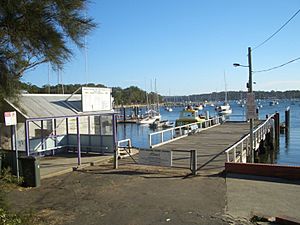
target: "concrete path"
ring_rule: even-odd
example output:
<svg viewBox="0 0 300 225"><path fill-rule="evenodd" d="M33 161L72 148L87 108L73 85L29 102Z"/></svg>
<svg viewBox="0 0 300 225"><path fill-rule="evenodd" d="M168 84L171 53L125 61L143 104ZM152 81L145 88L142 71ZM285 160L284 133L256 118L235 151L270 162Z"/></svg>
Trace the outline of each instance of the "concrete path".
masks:
<svg viewBox="0 0 300 225"><path fill-rule="evenodd" d="M68 153L64 154L59 154L54 156L50 156L44 157L40 159L40 168L41 179L43 179L51 177L56 176L70 172L73 170L73 167L78 167L78 161L77 154L73 153ZM81 164L80 168L83 168L90 165L90 163L102 163L107 161L113 158L113 156L111 155L104 155L86 154L82 154L81 160Z"/></svg>
<svg viewBox="0 0 300 225"><path fill-rule="evenodd" d="M254 215L262 215L275 217L276 216L286 216L298 219L300 222L300 182L294 183L285 180L273 178L265 178L246 175L231 175L226 177L227 193L227 212L234 217L239 218L250 218Z"/></svg>

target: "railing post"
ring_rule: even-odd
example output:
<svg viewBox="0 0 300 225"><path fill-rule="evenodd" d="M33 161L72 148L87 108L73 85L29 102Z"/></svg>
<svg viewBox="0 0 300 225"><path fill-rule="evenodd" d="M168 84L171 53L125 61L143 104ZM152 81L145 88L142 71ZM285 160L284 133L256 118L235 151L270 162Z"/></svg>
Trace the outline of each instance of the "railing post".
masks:
<svg viewBox="0 0 300 225"><path fill-rule="evenodd" d="M244 151L244 141L242 141L241 146L241 162L244 163L243 159Z"/></svg>
<svg viewBox="0 0 300 225"><path fill-rule="evenodd" d="M128 143L129 153L131 153L132 145L131 143L131 139L128 139Z"/></svg>
<svg viewBox="0 0 300 225"><path fill-rule="evenodd" d="M227 163L228 162L230 162L229 152L226 152Z"/></svg>
<svg viewBox="0 0 300 225"><path fill-rule="evenodd" d="M161 143L163 143L163 137L164 139L163 130L161 133Z"/></svg>
<svg viewBox="0 0 300 225"><path fill-rule="evenodd" d="M196 150L191 150L191 160L190 158L191 162L191 170L193 175L197 175L197 154Z"/></svg>
<svg viewBox="0 0 300 225"><path fill-rule="evenodd" d="M151 149L152 143L152 134L149 134L149 145Z"/></svg>
<svg viewBox="0 0 300 225"><path fill-rule="evenodd" d="M234 162L236 162L236 147L234 147L233 158L234 158Z"/></svg>
<svg viewBox="0 0 300 225"><path fill-rule="evenodd" d="M118 162L119 150L118 146L115 146L114 157L114 169L118 169Z"/></svg>

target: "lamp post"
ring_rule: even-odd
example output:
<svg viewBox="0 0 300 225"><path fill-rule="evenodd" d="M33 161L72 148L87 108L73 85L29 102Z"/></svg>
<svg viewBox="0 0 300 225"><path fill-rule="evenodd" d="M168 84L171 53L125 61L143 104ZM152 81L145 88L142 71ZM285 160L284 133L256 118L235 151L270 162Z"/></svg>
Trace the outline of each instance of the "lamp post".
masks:
<svg viewBox="0 0 300 225"><path fill-rule="evenodd" d="M254 149L253 136L254 118L253 114L251 115L250 116L249 109L250 107L254 107L255 109L254 102L251 102L250 99L251 97L254 101L253 91L252 84L253 86L252 75L252 66L251 51L251 47L248 47L248 66L246 66L236 63L233 64L233 66L238 67L248 67L249 71L249 79L247 84L248 92L247 104L248 116L250 120L250 142L251 158L251 162L254 163Z"/></svg>

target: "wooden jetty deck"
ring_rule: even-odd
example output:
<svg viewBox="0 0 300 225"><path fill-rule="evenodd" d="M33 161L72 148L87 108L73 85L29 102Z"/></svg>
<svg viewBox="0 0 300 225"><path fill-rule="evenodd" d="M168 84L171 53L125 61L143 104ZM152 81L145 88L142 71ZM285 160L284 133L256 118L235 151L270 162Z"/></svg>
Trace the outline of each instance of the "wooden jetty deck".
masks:
<svg viewBox="0 0 300 225"><path fill-rule="evenodd" d="M157 150L186 150L188 153L182 152L173 151L173 167L186 167L190 163L189 150L197 150L197 164L200 169L198 172L208 174L214 174L219 173L223 171L225 167L226 156L225 153L219 154L238 141L244 136L249 133L249 123L243 122L226 122L224 124L210 128L199 133L194 134L154 148ZM211 158L215 158L215 159L210 162ZM220 155L217 157L215 156ZM206 165L204 164L209 163Z"/></svg>

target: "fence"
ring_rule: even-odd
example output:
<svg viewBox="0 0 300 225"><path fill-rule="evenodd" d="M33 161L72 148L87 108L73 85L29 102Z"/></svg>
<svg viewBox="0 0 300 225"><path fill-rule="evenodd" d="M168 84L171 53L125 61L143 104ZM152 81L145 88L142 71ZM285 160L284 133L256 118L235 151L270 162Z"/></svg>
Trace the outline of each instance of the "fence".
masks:
<svg viewBox="0 0 300 225"><path fill-rule="evenodd" d="M206 120L202 122L197 122L171 128L149 134L149 144L150 148L154 148L167 143L187 136L188 134L193 133L199 132L202 130L204 130L218 125L225 121L225 117L221 116L220 117L216 117Z"/></svg>
<svg viewBox="0 0 300 225"><path fill-rule="evenodd" d="M226 161L229 162L239 162L246 163L247 161L247 157L251 155L253 150L256 150L259 146L259 143L266 138L266 134L270 132L271 128L274 127L274 122L273 118L274 114L266 119L266 121L261 124L256 128L253 131L253 148L255 149L250 149L250 134L248 134L236 143L225 150L226 156Z"/></svg>

